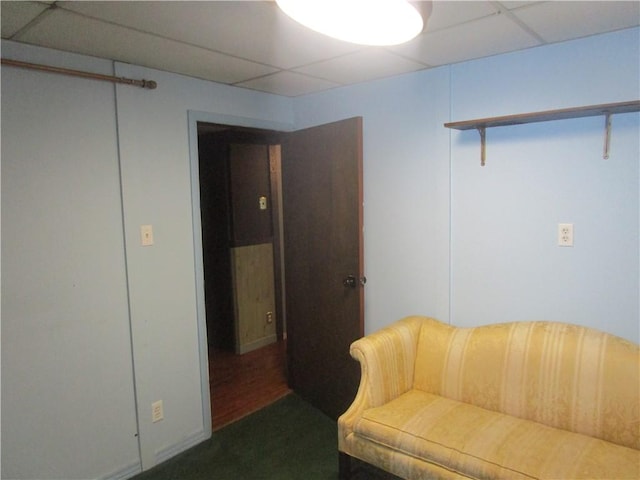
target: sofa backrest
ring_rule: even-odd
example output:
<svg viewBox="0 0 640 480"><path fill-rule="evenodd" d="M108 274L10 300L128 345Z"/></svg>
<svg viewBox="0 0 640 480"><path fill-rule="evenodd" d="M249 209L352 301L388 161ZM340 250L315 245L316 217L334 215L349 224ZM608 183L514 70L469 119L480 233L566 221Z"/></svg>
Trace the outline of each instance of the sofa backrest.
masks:
<svg viewBox="0 0 640 480"><path fill-rule="evenodd" d="M563 429L599 438L632 448L640 449L640 349L637 345L615 336L580 326L550 322L518 322L483 326L472 328L456 328L426 317L419 336L413 387L438 395Z"/></svg>

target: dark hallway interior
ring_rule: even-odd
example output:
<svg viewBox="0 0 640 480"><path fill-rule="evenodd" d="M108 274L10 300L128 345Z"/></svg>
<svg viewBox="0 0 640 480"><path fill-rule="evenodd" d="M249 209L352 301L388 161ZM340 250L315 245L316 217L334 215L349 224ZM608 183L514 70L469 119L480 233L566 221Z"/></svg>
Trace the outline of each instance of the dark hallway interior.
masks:
<svg viewBox="0 0 640 480"><path fill-rule="evenodd" d="M253 196L256 182L273 189L273 169L267 161L265 167L246 164L240 168L231 164L231 145L274 144L279 142L279 133L275 132L210 124L198 124L201 210L208 343L209 349L209 370L212 416L212 428L216 430L270 404L289 393L286 372L286 340L280 287L280 272L276 265L280 256L275 254L279 247L278 224L276 196L269 194L269 221L256 216L254 211L242 212L241 205L246 198ZM236 321L237 299L234 295L233 248L266 243L273 243L274 256L276 341L240 354ZM249 276L261 274L250 270Z"/></svg>

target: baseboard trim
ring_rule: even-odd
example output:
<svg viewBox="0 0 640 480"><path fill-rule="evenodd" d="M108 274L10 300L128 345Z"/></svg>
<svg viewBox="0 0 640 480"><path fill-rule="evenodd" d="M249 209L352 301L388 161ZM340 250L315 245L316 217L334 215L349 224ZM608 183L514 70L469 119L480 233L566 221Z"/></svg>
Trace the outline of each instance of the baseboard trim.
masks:
<svg viewBox="0 0 640 480"><path fill-rule="evenodd" d="M273 334L249 343L239 345L237 353L240 354L248 353L249 352L268 345L277 342L277 335Z"/></svg>
<svg viewBox="0 0 640 480"><path fill-rule="evenodd" d="M138 474L142 472L142 466L140 460L124 468L106 475L100 478L100 480L125 480L133 477Z"/></svg>
<svg viewBox="0 0 640 480"><path fill-rule="evenodd" d="M164 449L156 452L156 465L157 465L177 455L202 442L209 438L203 430L191 435L180 442Z"/></svg>

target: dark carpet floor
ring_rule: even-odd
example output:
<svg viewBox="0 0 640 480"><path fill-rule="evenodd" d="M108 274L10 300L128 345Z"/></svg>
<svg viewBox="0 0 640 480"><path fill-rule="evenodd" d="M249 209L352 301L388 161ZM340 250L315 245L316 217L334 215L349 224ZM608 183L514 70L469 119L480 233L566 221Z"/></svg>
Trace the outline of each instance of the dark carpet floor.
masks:
<svg viewBox="0 0 640 480"><path fill-rule="evenodd" d="M213 433L212 438L153 468L136 476L134 480L336 480L338 480L337 423L295 395L291 394L264 409ZM353 462L354 480L394 480L398 478L359 462Z"/></svg>

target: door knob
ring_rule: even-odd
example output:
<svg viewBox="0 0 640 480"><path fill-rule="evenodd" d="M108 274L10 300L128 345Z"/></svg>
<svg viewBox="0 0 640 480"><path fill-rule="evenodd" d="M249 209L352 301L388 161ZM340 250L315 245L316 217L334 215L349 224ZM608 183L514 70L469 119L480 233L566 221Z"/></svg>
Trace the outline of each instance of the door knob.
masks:
<svg viewBox="0 0 640 480"><path fill-rule="evenodd" d="M366 277L362 277L358 278L353 275L349 275L344 279L343 283L345 287L354 288L356 288L358 285L363 286L366 284Z"/></svg>

